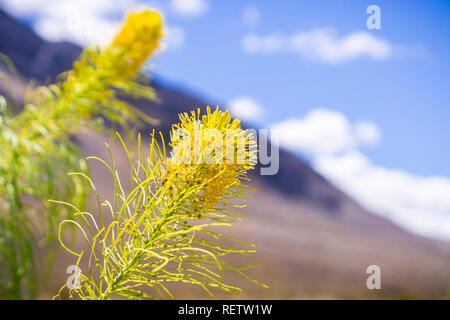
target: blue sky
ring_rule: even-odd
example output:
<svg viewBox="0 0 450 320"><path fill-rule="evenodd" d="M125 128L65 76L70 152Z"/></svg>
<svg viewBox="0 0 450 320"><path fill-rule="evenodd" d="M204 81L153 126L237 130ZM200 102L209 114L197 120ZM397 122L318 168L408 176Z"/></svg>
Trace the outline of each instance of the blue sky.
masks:
<svg viewBox="0 0 450 320"><path fill-rule="evenodd" d="M450 151L448 139L450 135L450 68L448 55L450 43L450 1L238 1L182 0L160 1L119 0L112 5L108 0L84 1L0 0L1 6L27 23L45 38L52 40L69 40L84 44L100 42L112 32L125 12L145 4L163 11L168 28L167 48L151 61L155 73L164 79L211 102L234 106L236 112L261 127L278 128L282 131L280 144L309 160L312 166L367 207L419 233L450 239ZM372 4L379 5L381 12L381 30L368 30L366 8ZM87 32L66 25L74 17L82 24L95 26ZM256 112L242 113L246 108Z"/></svg>
<svg viewBox="0 0 450 320"><path fill-rule="evenodd" d="M167 21L182 24L186 31L184 49L164 53L155 62L155 69L157 73L222 103L243 95L252 97L264 107L266 121L302 115L312 108L319 106L344 112L350 120L366 119L377 124L383 134L383 140L378 147L365 150L372 160L383 166L402 168L416 174L427 175L450 175L450 150L448 140L450 136L449 44L450 34L450 3L431 1L377 1L381 9L382 29L369 32L412 50L403 57L395 57L380 61L374 61L363 57L334 66L322 63L312 63L294 54L266 55L252 55L241 50L241 38L247 33L267 34L272 32L291 33L325 26L336 28L339 34L360 30L366 31L366 7L374 1L346 1L344 7L341 1L322 1L319 7L315 1L284 1L285 5L272 1L257 1L262 18L259 26L247 27L241 18L245 1L217 1L212 3L209 13L196 19L184 19L168 16ZM246 2L255 6L255 2Z"/></svg>

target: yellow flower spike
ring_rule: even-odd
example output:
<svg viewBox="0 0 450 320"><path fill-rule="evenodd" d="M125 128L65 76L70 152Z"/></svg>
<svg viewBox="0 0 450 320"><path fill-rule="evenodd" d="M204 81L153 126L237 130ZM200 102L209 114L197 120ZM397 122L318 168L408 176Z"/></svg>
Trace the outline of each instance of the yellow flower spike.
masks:
<svg viewBox="0 0 450 320"><path fill-rule="evenodd" d="M194 183L199 185L205 184L194 198L198 207L207 210L216 205L220 198L227 195L234 188L240 188L242 179L246 177L247 170L253 169L257 151L255 139L240 127L240 120L232 120L228 111L223 112L217 107L213 113L208 105L205 115L200 116L200 110L192 112L190 116L186 113L179 115L180 123L173 125L171 136L171 140L169 144L173 149L172 157L167 165L166 176L177 176L176 190L182 190L186 185ZM219 135L218 141L208 129L213 129L215 134ZM240 140L240 145L236 142Z"/></svg>
<svg viewBox="0 0 450 320"><path fill-rule="evenodd" d="M133 13L129 14L122 29L114 39L110 46L110 48L116 53L125 55L124 61L127 63L130 73L136 73L150 55L158 46L158 41L163 37L162 28L162 19L159 13L153 11L145 10L138 13Z"/></svg>

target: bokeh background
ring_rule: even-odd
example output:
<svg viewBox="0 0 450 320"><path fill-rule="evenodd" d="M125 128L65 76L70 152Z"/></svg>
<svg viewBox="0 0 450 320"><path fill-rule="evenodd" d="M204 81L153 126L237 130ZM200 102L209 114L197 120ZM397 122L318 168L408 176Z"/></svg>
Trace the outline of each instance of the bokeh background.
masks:
<svg viewBox="0 0 450 320"><path fill-rule="evenodd" d="M0 0L0 50L11 58L24 78L44 82L69 69L83 47L108 43L119 28L126 13L145 7L155 8L164 14L166 26L164 42L156 57L148 62L143 72L151 78L161 102L137 102L138 108L162 121L159 129L165 132L177 117L177 113L208 105L221 105L253 128L279 129L280 169L275 176L260 176L256 169L252 184L260 190L252 194L246 212L249 217L231 232L257 245L257 254L249 259L261 265L251 274L271 287L264 289L235 277L235 281L245 288L243 298L444 298L450 283L450 137L449 75L450 3L446 1L236 1L190 0L153 1L127 0L110 1ZM101 155L104 138L85 133L76 138L87 155ZM368 290L366 286L366 267L373 264L381 266L382 290ZM380 7L381 29L368 29L366 22L370 15L365 11L372 3ZM55 288L65 281L65 266L70 264L62 254L55 269ZM93 166L93 173L106 195L111 185L105 171ZM196 298L203 296L188 288L179 288L180 297Z"/></svg>

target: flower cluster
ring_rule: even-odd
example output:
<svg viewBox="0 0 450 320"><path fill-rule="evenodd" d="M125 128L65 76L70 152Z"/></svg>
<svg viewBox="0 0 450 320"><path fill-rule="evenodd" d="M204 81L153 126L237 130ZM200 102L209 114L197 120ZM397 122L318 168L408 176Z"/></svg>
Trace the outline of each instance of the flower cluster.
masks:
<svg viewBox="0 0 450 320"><path fill-rule="evenodd" d="M199 110L179 115L180 123L173 125L169 146L173 148L171 157L166 165L166 176L173 176L174 193L196 184L201 187L195 195L194 204L199 208L212 209L222 197L228 194L231 189L239 189L242 185L241 179L246 179L246 171L254 168L256 161L256 146L255 137L246 130L242 129L239 119L232 120L228 111L222 112L217 108L213 113L209 106L205 115L201 116Z"/></svg>
<svg viewBox="0 0 450 320"><path fill-rule="evenodd" d="M162 21L161 17L157 12L144 10L143 12L129 14L122 29L117 35L110 46L114 54L123 55L125 59L121 59L129 73L136 73L149 56L158 46L158 40L162 38Z"/></svg>

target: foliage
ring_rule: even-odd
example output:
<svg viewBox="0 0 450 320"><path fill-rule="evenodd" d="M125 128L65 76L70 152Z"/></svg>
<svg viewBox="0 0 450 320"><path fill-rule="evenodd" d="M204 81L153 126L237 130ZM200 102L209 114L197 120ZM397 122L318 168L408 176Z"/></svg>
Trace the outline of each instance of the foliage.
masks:
<svg viewBox="0 0 450 320"><path fill-rule="evenodd" d="M180 123L173 126L170 143L173 149L171 156L167 158L163 135L159 143L156 136L152 134L147 158L139 135L136 157L132 156L122 139L118 136L129 159L132 190L125 193L112 155L109 163L99 158L92 158L104 164L114 179L114 202L101 201L90 178L82 173L72 174L88 180L99 200L97 217L66 202L58 202L74 210L74 215L83 218L80 223L74 219L64 220L60 226L60 240L63 247L77 257L77 265L87 265L87 272L81 272L78 286L70 287L70 296L85 299L109 299L115 297L124 297L132 299L149 298L174 298L167 285L173 283L197 285L213 296L212 288L220 289L228 293L239 293L240 289L223 282L224 270L232 270L257 283L243 272L250 267L237 268L227 263L223 258L231 253L249 255L253 250L235 248L233 244L225 245L223 239L248 247L252 245L228 237L214 230L218 227L229 227L242 216L234 209L241 207L232 200L245 199L248 191L242 181L246 180L246 172L253 168L256 153L254 137L245 130L241 129L239 120L231 121L230 113L207 109L207 114L201 117L199 111L180 115ZM89 248L88 257L82 252L77 253L67 247L62 238L62 229L67 223L78 227ZM219 152L227 138L228 149L231 141L232 161L226 164L224 155ZM206 129L215 129L219 136L212 137ZM195 128L200 144L193 143ZM176 134L180 129L184 130L185 135ZM179 161L188 153L187 161ZM242 161L235 161L240 152ZM244 143L239 146L238 139Z"/></svg>
<svg viewBox="0 0 450 320"><path fill-rule="evenodd" d="M157 12L144 11L129 16L122 30L108 47L103 49L93 48L86 49L75 64L72 70L64 74L56 84L34 88L29 85L25 94L23 110L19 110L12 99L0 98L0 202L0 297L5 298L35 298L40 281L38 274L48 271L54 253L53 246L58 222L69 214L69 210L62 210L48 203L48 199L66 199L83 208L87 192L86 183L81 179L69 179L66 174L69 170L85 172L87 167L79 150L70 137L88 127L105 133L112 132L109 125L128 127L130 123L137 124L156 122L118 98L123 95L130 95L134 97L154 98L154 93L137 73L141 65L156 48L161 37L161 18ZM45 259L39 259L41 252L45 255ZM2 74L3 78L9 78L8 74Z"/></svg>

